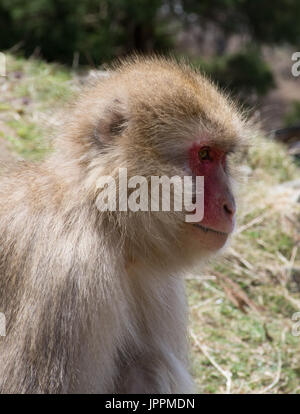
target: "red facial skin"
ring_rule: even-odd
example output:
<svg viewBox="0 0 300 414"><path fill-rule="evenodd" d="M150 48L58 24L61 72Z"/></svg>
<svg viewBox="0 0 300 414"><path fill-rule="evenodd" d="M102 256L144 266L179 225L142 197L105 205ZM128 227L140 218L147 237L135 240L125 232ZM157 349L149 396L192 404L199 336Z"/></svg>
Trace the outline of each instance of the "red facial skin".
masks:
<svg viewBox="0 0 300 414"><path fill-rule="evenodd" d="M197 233L202 232L201 237L205 236L213 247L218 248L222 247L225 243L229 234L233 231L235 223L235 212L236 210L234 198L230 189L229 180L226 171L226 153L219 149L205 145L194 144L189 151L189 165L193 175L198 176L204 176L204 217L199 224L209 231L205 230L198 226L193 226ZM199 158L199 151L207 149L209 155L208 159L203 159Z"/></svg>

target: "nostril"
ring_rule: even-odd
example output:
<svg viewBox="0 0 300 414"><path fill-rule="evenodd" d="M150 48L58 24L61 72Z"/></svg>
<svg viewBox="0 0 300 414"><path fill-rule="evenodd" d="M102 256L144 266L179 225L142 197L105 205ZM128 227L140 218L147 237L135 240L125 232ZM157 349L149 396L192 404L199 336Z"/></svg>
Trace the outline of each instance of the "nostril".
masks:
<svg viewBox="0 0 300 414"><path fill-rule="evenodd" d="M224 209L227 214L231 216L234 214L234 209L229 206L226 204L224 204Z"/></svg>

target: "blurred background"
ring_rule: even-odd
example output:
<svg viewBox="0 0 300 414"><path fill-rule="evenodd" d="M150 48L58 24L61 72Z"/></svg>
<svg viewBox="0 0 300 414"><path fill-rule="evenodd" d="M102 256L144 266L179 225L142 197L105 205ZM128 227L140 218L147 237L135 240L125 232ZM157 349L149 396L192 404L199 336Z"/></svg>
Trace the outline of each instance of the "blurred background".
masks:
<svg viewBox="0 0 300 414"><path fill-rule="evenodd" d="M300 0L146 0L0 0L0 51L6 55L6 76L0 76L0 158L2 165L19 160L40 160L50 150L49 137L59 122L55 112L78 91L91 70L105 69L105 65L117 58L135 52L144 54L159 53L187 59L238 101L261 127L260 136L254 138L249 153L240 161L243 175L237 233L224 258L211 262L204 271L187 275L187 287L190 310L190 326L192 351L191 364L198 392L217 393L300 393L300 327L297 314L300 310L300 77L292 75L292 54L300 50Z"/></svg>
<svg viewBox="0 0 300 414"><path fill-rule="evenodd" d="M263 123L268 131L299 122L300 118L300 82L291 76L291 56L300 44L300 4L298 0L249 0L82 0L74 1L66 0L0 0L0 49L22 53L28 57L32 55L50 61L61 62L74 67L81 65L96 67L133 51L146 54L154 52L188 56L194 65L203 69L224 88L237 95L243 101L261 111Z"/></svg>

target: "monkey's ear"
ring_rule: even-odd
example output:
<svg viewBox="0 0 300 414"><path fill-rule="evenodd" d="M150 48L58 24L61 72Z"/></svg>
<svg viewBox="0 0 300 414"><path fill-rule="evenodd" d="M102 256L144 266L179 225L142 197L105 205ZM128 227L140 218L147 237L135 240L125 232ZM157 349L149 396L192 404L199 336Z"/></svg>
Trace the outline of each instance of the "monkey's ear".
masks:
<svg viewBox="0 0 300 414"><path fill-rule="evenodd" d="M105 108L104 112L101 117L98 121L96 126L94 130L94 137L99 141L104 143L108 143L115 137L120 135L124 132L128 125L129 118L127 109L123 103L119 99L115 99L112 104Z"/></svg>

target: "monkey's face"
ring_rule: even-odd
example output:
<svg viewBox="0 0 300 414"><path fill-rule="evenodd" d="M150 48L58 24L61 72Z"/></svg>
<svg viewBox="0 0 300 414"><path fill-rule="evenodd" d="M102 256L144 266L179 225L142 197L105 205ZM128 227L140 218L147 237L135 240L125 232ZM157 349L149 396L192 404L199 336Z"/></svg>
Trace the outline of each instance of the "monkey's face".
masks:
<svg viewBox="0 0 300 414"><path fill-rule="evenodd" d="M236 207L232 187L232 179L229 158L235 149L236 141L228 123L227 128L212 126L213 122L207 119L204 125L202 106L199 110L196 104L192 100L190 104L195 106L192 119L188 113L179 121L166 111L163 119L159 119L160 125L155 117L152 118L152 128L150 124L143 130L137 130L140 134L132 135L136 145L130 146L129 158L134 151L136 173L147 177L148 181L150 176L166 176L170 179L175 176L192 178L193 182L191 193L195 211L186 211L184 205L182 211L175 211L174 206L171 201L171 211L155 213L155 218L160 219L162 232L167 228L166 235L172 229L179 244L185 249L189 249L199 255L203 252L206 254L215 252L222 248L226 243L234 229L236 217ZM203 186L199 191L195 184L196 177L203 177ZM156 135L149 135L156 121ZM190 215L196 216L193 222L185 219ZM185 105L186 110L190 109L188 100ZM202 192L203 197L198 197L198 191ZM178 105L178 99L173 102L174 106ZM200 218L195 212L201 211ZM183 113L182 109L178 108L178 113ZM162 188L161 197L165 197ZM152 109L148 107L148 114ZM168 243L171 239L167 235ZM172 201L176 198L171 196Z"/></svg>
<svg viewBox="0 0 300 414"><path fill-rule="evenodd" d="M204 184L203 217L201 221L194 223L186 223L190 228L190 232L192 237L209 250L216 250L224 246L235 225L235 212L236 210L234 197L232 193L231 188L228 165L227 154L224 150L210 145L203 142L196 142L189 148L189 164L190 170L193 176L204 176Z"/></svg>
<svg viewBox="0 0 300 414"><path fill-rule="evenodd" d="M159 60L141 60L122 67L119 72L99 84L99 91L91 98L90 112L97 121L94 135L97 148L100 140L101 160L101 172L104 154L106 162L105 174L116 176L116 172L120 166L128 169L128 178L139 175L145 177L149 183L152 176L183 177L190 176L195 182L197 177L204 177L202 205L197 206L197 189L192 189L193 205L203 211L203 215L193 222L185 220L187 211L152 211L149 196L149 210L124 213L115 216L123 231L138 248L144 245L144 251L156 251L156 246L175 251L175 245L180 247L178 251L193 250L196 254L203 252L215 252L224 246L235 225L235 202L231 187L231 176L227 155L243 145L242 141L247 138L242 117L232 103L225 97L207 80L190 69ZM106 102L98 98L106 95Z"/></svg>
<svg viewBox="0 0 300 414"><path fill-rule="evenodd" d="M136 154L135 166L139 165L135 173L147 177L149 183L152 175L160 177L167 176L170 180L175 176L180 177L183 183L186 176L192 179L192 185L188 191L187 197L190 189L193 209L186 210L184 204L181 211L175 211L175 186L171 186L170 203L170 211L164 211L144 213L150 219L143 231L151 231L159 238L165 238L166 243L174 243L193 253L198 257L202 254L214 253L223 247L226 243L235 226L236 207L232 187L232 179L229 166L229 156L232 149L228 144L223 146L214 139L209 139L207 134L205 140L197 127L195 132L186 140L182 139L181 146L177 139L176 144L172 139L163 141L167 145L156 145ZM203 177L202 186L199 190L195 182L198 177ZM162 206L162 200L166 195L162 185L160 196L160 206ZM151 205L152 191L149 190L149 208ZM151 225L154 221L160 225L153 229ZM202 197L197 197L200 190ZM183 185L183 192L186 190L185 185ZM182 201L186 195L182 194ZM193 216L192 220L186 219ZM201 212L199 217L197 211ZM169 237L171 232L173 237Z"/></svg>

